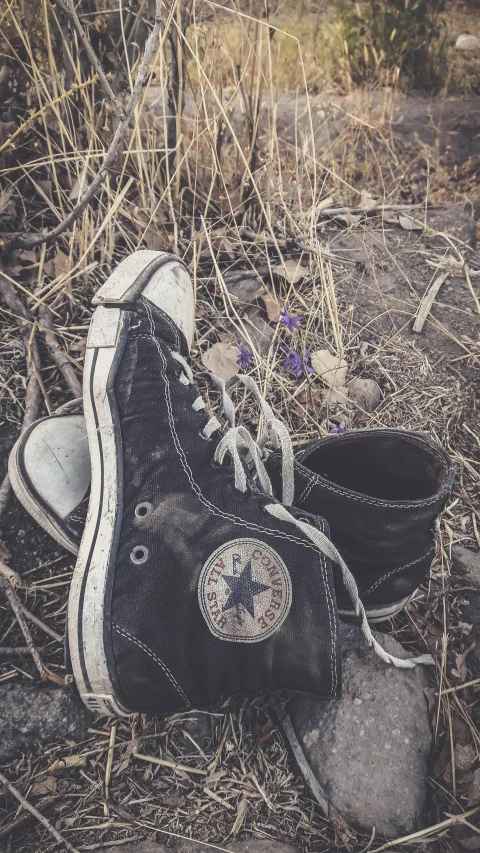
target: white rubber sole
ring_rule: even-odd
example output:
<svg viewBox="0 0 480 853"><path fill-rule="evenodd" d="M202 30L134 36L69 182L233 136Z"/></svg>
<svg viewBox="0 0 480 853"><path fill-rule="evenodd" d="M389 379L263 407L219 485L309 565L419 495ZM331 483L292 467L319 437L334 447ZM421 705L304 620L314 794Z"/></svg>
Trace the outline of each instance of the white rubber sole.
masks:
<svg viewBox="0 0 480 853"><path fill-rule="evenodd" d="M110 645L105 649L105 637L110 635L106 609L115 558L116 542L122 515L122 491L123 487L121 438L113 392L113 382L128 332L130 313L127 306L119 307L122 300L133 301L132 293L143 292L148 284L152 262L163 266L166 273L173 264L181 266L177 258L165 253L143 251L127 257L95 296L97 306L89 330L84 370L84 412L90 453L92 474L89 509L71 585L68 609L68 629L69 649L72 671L81 699L91 710L108 715L128 716L131 712L121 706L112 684L113 660L109 667ZM170 294L167 305L160 306L169 314ZM187 314L194 303L187 298ZM170 290L175 289L178 280L171 281ZM100 304L104 294L106 305Z"/></svg>
<svg viewBox="0 0 480 853"><path fill-rule="evenodd" d="M8 472L12 488L17 498L33 519L57 542L68 551L76 555L78 551L78 546L73 537L69 537L68 532L63 529L35 498L33 493L26 483L21 469L20 458L22 451L22 435L13 447L9 457L8 466Z"/></svg>

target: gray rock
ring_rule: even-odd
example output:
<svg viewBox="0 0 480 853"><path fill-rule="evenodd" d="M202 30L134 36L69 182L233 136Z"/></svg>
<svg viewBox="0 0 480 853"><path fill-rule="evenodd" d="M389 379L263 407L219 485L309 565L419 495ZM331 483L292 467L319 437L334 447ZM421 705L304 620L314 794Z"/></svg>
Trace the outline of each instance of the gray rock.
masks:
<svg viewBox="0 0 480 853"><path fill-rule="evenodd" d="M427 668L400 669L383 663L373 651L369 650L358 627L341 625L343 668L343 694L339 700L321 701L297 697L292 706L292 720L308 761L332 805L359 829L369 832L375 827L377 835L390 838L406 835L421 828L424 820L427 766L432 740L424 689L429 683ZM409 657L401 646L390 637L376 633L376 637L387 651L398 657Z"/></svg>
<svg viewBox="0 0 480 853"><path fill-rule="evenodd" d="M229 850L233 853L299 853L299 848L292 844L270 839L259 839L252 838L241 841L229 843L219 842L211 842L211 843ZM188 841L180 840L174 844L175 853L205 853L205 846L201 845L194 841Z"/></svg>
<svg viewBox="0 0 480 853"><path fill-rule="evenodd" d="M77 705L70 693L59 688L43 688L20 684L0 686L0 762L12 757L37 743L43 744L68 738L78 742L84 738L93 716L86 708Z"/></svg>
<svg viewBox="0 0 480 853"><path fill-rule="evenodd" d="M381 402L382 396L381 389L375 380L366 378L357 377L352 380L348 387L348 393L349 399L353 400L360 408L367 412L371 412L375 410Z"/></svg>
<svg viewBox="0 0 480 853"><path fill-rule="evenodd" d="M461 591L461 621L472 625L472 630L468 639L473 641L477 644L468 656L467 662L475 678L480 676L480 552L473 552L460 545L452 547L452 559L454 572L462 576L462 586L468 588Z"/></svg>

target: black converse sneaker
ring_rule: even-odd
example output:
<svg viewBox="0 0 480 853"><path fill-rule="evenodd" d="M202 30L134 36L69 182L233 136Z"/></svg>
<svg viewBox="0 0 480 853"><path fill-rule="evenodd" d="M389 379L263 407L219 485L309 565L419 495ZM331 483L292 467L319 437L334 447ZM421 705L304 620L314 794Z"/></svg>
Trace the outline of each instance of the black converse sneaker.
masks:
<svg viewBox="0 0 480 853"><path fill-rule="evenodd" d="M206 707L231 694L251 695L285 688L336 697L340 689L340 655L330 553L334 553L325 522L275 503L257 445L243 427L233 427L222 437L217 419L204 414L205 405L196 392L189 364L185 327L193 323L193 300L189 276L179 260L159 252L148 262L144 251L126 259L96 295L85 360L84 407L92 469L89 509L69 597L68 632L71 667L80 696L90 708L105 713L172 712L187 706ZM247 446L257 478L250 477L239 450ZM182 287L183 299L164 299L176 282Z"/></svg>
<svg viewBox="0 0 480 853"><path fill-rule="evenodd" d="M436 518L451 493L454 476L453 464L445 450L432 440L417 433L393 429L353 430L341 435L328 436L306 446L294 462L294 495L290 496L295 506L325 517L330 527L332 540L353 573L369 622L378 622L393 616L401 610L428 575L435 550L434 527ZM279 494L286 476L291 476L291 471L281 473L286 460L280 452L274 452L265 465ZM336 580L335 585L340 617L348 619L356 617L344 585Z"/></svg>

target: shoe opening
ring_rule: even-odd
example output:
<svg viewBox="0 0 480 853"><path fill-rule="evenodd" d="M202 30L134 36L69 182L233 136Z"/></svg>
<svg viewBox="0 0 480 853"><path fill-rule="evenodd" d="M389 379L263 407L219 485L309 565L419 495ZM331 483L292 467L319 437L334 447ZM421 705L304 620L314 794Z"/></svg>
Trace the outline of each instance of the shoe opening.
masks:
<svg viewBox="0 0 480 853"><path fill-rule="evenodd" d="M397 501L421 500L436 495L446 485L448 472L447 464L440 450L420 436L402 435L397 431L391 435L374 431L346 434L333 441L321 443L303 460L313 472L344 488L381 499Z"/></svg>

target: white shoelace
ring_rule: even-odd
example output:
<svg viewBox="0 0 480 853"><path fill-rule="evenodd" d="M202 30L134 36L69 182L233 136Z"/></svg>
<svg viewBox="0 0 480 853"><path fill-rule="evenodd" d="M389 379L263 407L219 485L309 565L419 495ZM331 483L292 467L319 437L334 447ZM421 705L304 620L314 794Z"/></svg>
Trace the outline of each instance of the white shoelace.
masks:
<svg viewBox="0 0 480 853"><path fill-rule="evenodd" d="M252 378L248 376L237 375L237 380L241 382L253 393L261 408L264 424L258 444L244 426L235 426L235 408L223 381L213 377L222 394L223 410L230 426L216 447L214 460L222 465L228 452L233 461L235 488L244 493L248 487L245 462L262 490L268 497L273 495L272 485L262 458L265 446L269 440L275 448L282 450L282 504L274 503L265 505L265 511L279 520L293 524L304 533L317 549L340 568L344 585L351 599L355 614L359 618L361 630L368 644L382 660L399 668L412 668L419 664L432 665L434 661L431 655L427 654L412 658L401 659L390 654L378 643L371 631L355 579L337 549L323 533L308 523L295 518L287 509L294 501L294 456L290 436L285 425L277 419ZM175 351L172 355L182 368L181 383L189 385L194 383L192 370L184 358ZM221 428L220 421L213 415L202 430L205 439L210 439L213 433ZM198 412L206 407L203 398L199 395L191 406Z"/></svg>

